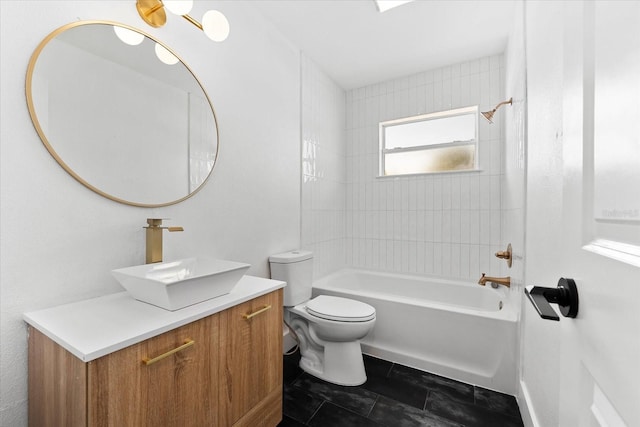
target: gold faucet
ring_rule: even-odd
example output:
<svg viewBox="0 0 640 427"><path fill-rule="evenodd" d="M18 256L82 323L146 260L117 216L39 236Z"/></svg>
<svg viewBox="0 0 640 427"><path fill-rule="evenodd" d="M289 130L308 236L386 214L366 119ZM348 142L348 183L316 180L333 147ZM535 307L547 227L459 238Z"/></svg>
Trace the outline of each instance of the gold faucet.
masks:
<svg viewBox="0 0 640 427"><path fill-rule="evenodd" d="M479 279L478 284L484 286L485 286L487 282L490 282L508 287L510 287L510 276L505 277L501 278L486 276L485 273L482 273L482 277Z"/></svg>
<svg viewBox="0 0 640 427"><path fill-rule="evenodd" d="M170 227L162 227L162 219L154 218L147 218L148 227L142 227L146 229L146 262L147 264L151 263L162 262L163 254L163 245L162 241L163 235L163 230L168 230L169 232L184 231L183 227L178 226Z"/></svg>

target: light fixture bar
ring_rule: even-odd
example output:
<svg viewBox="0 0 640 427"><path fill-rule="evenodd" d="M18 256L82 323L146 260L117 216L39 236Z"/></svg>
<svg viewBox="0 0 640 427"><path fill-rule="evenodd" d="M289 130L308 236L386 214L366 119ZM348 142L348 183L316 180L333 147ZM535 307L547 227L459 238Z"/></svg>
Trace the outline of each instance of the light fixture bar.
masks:
<svg viewBox="0 0 640 427"><path fill-rule="evenodd" d="M204 31L202 24L187 14L183 15L182 16L182 17L195 26L201 30Z"/></svg>

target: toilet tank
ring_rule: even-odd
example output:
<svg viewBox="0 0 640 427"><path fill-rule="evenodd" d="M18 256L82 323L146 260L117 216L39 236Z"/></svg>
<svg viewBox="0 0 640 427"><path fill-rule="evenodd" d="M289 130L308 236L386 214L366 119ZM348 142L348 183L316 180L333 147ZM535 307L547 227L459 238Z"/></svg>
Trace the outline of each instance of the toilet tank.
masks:
<svg viewBox="0 0 640 427"><path fill-rule="evenodd" d="M294 306L310 299L312 294L312 277L313 255L311 251L306 251L298 250L270 256L269 259L272 279L284 281L288 284L284 289L283 306Z"/></svg>

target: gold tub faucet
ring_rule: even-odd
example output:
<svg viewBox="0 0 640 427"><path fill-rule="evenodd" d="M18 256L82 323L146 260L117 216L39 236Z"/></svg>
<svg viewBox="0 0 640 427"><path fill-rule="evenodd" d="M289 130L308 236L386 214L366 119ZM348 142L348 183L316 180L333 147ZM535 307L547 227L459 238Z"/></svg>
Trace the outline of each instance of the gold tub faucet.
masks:
<svg viewBox="0 0 640 427"><path fill-rule="evenodd" d="M479 279L478 284L484 286L485 286L487 282L489 282L501 285L508 287L510 287L510 276L500 278L496 277L494 277L486 276L485 273L482 273L482 277Z"/></svg>
<svg viewBox="0 0 640 427"><path fill-rule="evenodd" d="M146 229L146 264L162 262L163 254L163 230L168 230L169 232L184 231L183 227L178 226L170 227L162 227L162 219L154 218L147 218L148 227L142 227Z"/></svg>

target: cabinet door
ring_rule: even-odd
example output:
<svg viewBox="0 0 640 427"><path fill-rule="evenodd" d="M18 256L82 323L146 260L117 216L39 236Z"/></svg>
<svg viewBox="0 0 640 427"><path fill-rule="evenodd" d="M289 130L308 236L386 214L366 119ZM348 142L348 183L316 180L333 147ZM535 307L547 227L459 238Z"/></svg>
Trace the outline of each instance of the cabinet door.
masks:
<svg viewBox="0 0 640 427"><path fill-rule="evenodd" d="M28 422L29 426L46 427L69 426L84 426L86 422L86 364L39 331L29 325L28 365L29 373L28 377L29 411Z"/></svg>
<svg viewBox="0 0 640 427"><path fill-rule="evenodd" d="M221 318L221 346L222 350L220 369L222 405L228 409L221 416L221 425L229 426L234 425L275 426L281 419L282 395L282 290L278 290L234 307L224 312Z"/></svg>
<svg viewBox="0 0 640 427"><path fill-rule="evenodd" d="M88 369L88 426L160 426L164 427L179 426L216 426L218 409L217 372L215 363L219 346L219 315L213 315L90 362Z"/></svg>

